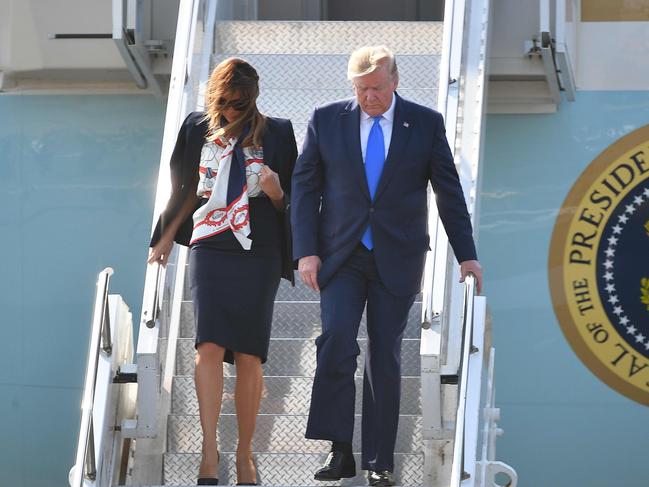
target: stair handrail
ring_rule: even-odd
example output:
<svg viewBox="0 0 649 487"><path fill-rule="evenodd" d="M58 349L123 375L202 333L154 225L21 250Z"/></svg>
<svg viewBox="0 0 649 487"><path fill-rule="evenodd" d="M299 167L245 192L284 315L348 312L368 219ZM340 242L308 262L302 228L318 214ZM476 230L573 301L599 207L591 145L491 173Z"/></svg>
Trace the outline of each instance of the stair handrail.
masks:
<svg viewBox="0 0 649 487"><path fill-rule="evenodd" d="M179 252L173 251L165 267L157 263L147 265L144 282L141 317L137 343L138 388L137 393L137 418L122 425L122 436L126 438L155 438L158 433L158 410L160 403L159 348L161 305L164 301L165 289L173 287L173 281L178 270L171 275L169 269L175 269ZM185 93L187 84L191 78L191 68L193 41L193 33L200 0L179 0L178 17L167 103L155 201L151 231L153 233L157 220L166 207L171 191L169 163L180 125L185 117L193 108Z"/></svg>
<svg viewBox="0 0 649 487"><path fill-rule="evenodd" d="M445 5L443 27L443 44L440 63L438 99L436 108L444 118L446 133L453 155L457 159L458 155L455 141L459 131L457 120L460 95L459 78L460 80L464 28L465 6L466 0L446 0ZM448 264L449 256L448 239L442 225L434 199L429 199L428 226L430 230L430 249L426 259L424 276L434 276L434 278L424 278L422 305L422 329L427 330L432 329L434 333L427 333L426 341L434 336L435 350L429 347L429 352L441 356L444 352L441 347L442 322L448 317L446 274L452 272Z"/></svg>
<svg viewBox="0 0 649 487"><path fill-rule="evenodd" d="M451 487L459 487L464 475L465 418L466 414L466 402L468 387L468 373L469 369L468 364L470 355L474 349L473 340L473 324L475 289L475 277L472 273L465 278L462 327L462 353L460 360L458 378L459 389L458 394L458 400L454 441L453 462L451 468Z"/></svg>
<svg viewBox="0 0 649 487"><path fill-rule="evenodd" d="M163 267L157 263L150 266L147 270L147 275L145 280L149 285L149 289L145 293L145 302L143 308L143 312L142 323L148 328L154 328L156 324L156 320L160 311L159 308L160 285Z"/></svg>
<svg viewBox="0 0 649 487"><path fill-rule="evenodd" d="M96 466L94 446L94 436L93 409L99 356L101 352L111 356L112 350L110 323L108 309L108 293L110 277L114 274L113 268L107 267L98 274L90 337L89 351L86 370L81 408L81 423L74 466L70 486L75 487L82 487L84 477L92 480L96 480Z"/></svg>

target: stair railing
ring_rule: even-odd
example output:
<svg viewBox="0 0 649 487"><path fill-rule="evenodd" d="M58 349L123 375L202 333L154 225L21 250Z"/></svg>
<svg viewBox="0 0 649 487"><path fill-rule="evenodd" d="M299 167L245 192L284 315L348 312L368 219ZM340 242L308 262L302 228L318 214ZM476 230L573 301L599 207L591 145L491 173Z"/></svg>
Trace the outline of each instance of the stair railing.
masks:
<svg viewBox="0 0 649 487"><path fill-rule="evenodd" d="M137 363L138 388L137 393L137 419L125 422L122 426L122 436L126 438L155 438L158 434L161 390L159 344L161 315L161 305L167 295L172 296L175 278L180 269L177 269L179 252L173 252L165 268L157 264L149 265L146 272L143 297L142 311L138 336ZM196 76L195 69L192 65L194 40L197 21L202 2L198 0L180 0L179 9L166 114L155 204L153 224L164 209L171 192L169 168L169 162L174 146L179 128L185 116L194 109L195 96L193 84ZM167 270L171 268L176 268L173 275Z"/></svg>
<svg viewBox="0 0 649 487"><path fill-rule="evenodd" d="M72 487L83 487L84 479L94 481L97 475L94 432L93 409L95 394L95 388L99 358L99 353L112 354L112 348L109 316L108 311L108 291L110 278L114 271L108 267L103 270L98 274L93 314L88 357L84 385L82 403L81 423L75 459L75 464L71 473L72 478L70 483Z"/></svg>
<svg viewBox="0 0 649 487"><path fill-rule="evenodd" d="M518 483L518 475L514 468L504 462L496 460L496 441L497 437L503 434L503 430L498 427L497 423L500 419L500 409L495 406L494 362L495 358L495 349L491 348L489 352L489 359L486 380L487 378L487 385L485 405L482 411L482 435L483 441L480 456L480 460L476 462L476 476L480 481L478 485L488 487L497 487L502 484L503 479L507 479L506 487L517 487ZM500 477L498 481L496 479L497 475Z"/></svg>
<svg viewBox="0 0 649 487"><path fill-rule="evenodd" d="M459 389L454 442L453 461L451 469L451 487L459 487L461 482L466 476L464 469L464 449L465 441L466 407L468 387L469 358L471 354L477 350L473 344L473 325L474 309L475 287L475 278L472 274L465 278L465 287L463 308L462 333L462 349L458 374L458 383Z"/></svg>
<svg viewBox="0 0 649 487"><path fill-rule="evenodd" d="M453 401L448 394L443 395L444 384L454 383L459 360L460 337L457 331L460 327L461 295L462 288L447 276L457 275L457 268L431 192L429 196L429 211L430 251L427 256L424 274L421 341L421 387L422 431L424 454L423 484L435 487L448 485L449 469L445 459L451 455L449 444L453 433L449 426L452 416ZM457 142L462 136L462 125L459 120L459 108L462 97L460 82L462 71L462 62L465 33L465 19L472 0L446 0L444 9L443 44L439 75L438 110L444 118L447 137L459 171L462 160ZM465 187L465 192L468 196L469 188Z"/></svg>

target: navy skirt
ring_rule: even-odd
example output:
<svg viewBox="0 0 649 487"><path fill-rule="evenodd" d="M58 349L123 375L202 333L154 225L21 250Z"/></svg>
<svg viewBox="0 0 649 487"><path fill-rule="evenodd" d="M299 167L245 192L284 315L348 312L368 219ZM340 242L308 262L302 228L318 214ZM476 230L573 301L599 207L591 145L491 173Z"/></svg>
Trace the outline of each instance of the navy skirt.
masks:
<svg viewBox="0 0 649 487"><path fill-rule="evenodd" d="M251 238L253 242L251 250L244 250L229 231L208 239L201 240L191 247L189 262L189 275L196 328L195 347L204 342L211 342L226 348L224 361L234 364L234 351L261 357L262 363L267 360L272 321L274 302L281 276L281 230L276 211L267 198L250 198Z"/></svg>

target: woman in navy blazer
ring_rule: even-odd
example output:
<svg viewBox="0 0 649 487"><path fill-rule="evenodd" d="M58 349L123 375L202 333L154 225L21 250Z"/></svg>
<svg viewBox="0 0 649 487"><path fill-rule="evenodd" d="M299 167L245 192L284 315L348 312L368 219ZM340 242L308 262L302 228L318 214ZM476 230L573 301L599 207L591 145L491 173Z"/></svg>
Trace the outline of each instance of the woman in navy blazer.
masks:
<svg viewBox="0 0 649 487"><path fill-rule="evenodd" d="M252 440L263 384L261 365L267 358L274 301L281 277L293 280L290 230L286 216L292 171L298 154L291 121L262 115L255 105L259 92L257 71L242 59L230 58L219 64L210 76L206 101L206 112L192 112L182 124L171 160L172 193L166 209L159 219L152 238L150 262L166 263L174 241L191 247L189 275L196 325L196 359L195 380L203 439L198 485L217 485L219 458L216 435L223 390L223 362L235 363L237 372L235 398L239 432L236 460L238 485L256 485L256 471L252 457Z"/></svg>

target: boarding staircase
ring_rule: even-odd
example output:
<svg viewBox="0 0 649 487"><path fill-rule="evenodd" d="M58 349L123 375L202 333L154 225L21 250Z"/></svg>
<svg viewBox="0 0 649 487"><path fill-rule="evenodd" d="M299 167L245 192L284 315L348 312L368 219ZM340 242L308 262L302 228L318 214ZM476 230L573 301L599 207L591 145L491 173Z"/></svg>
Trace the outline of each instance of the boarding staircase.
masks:
<svg viewBox="0 0 649 487"><path fill-rule="evenodd" d="M263 113L292 119L299 148L303 141L309 114L316 105L353 95L345 75L348 54L361 44L386 44L396 52L400 76L399 93L406 98L441 110L446 116L449 139L454 142L458 168L471 209L479 176L479 147L488 5L487 0L446 2L446 22L336 22L223 21L218 18L217 1L182 0L180 6L156 203L156 215L163 207L169 194L167 165L180 122L188 112L202 108L205 86L211 68L228 56L240 56L253 63L260 75L261 94L258 105ZM105 332L105 323L111 323L110 313L99 297L107 297L108 270L100 275L94 327L82 413L82 424L76 464L70 473L72 486L151 485L194 485L200 457L201 436L193 377L195 349L192 305L186 280L187 250L176 247L167 268L148 267L136 353L113 350L122 360L106 360L106 345L116 331ZM494 405L493 368L494 350L490 347L485 298L474 296L472 278L464 285L457 284L457 267L432 205L430 224L432 250L427 263L424 288L410 312L402 350L402 399L395 455L395 476L400 486L495 485L495 472L505 472L515 486L516 472L494 459L498 412ZM276 300L268 362L264 366L264 389L254 442L255 460L261 485L313 485L313 470L326 459L328 444L304 438L316 354L314 340L320 332L318 294L297 281L295 288L282 280ZM223 485L235 483L236 419L233 400L235 368L226 365L224 395L218 433L221 456L219 477ZM357 410L359 414L366 332L363 318L359 335L360 355L357 373ZM360 416L355 420L354 451L360 452ZM356 478L341 481L339 485L367 485L361 471ZM96 377L105 377L98 388Z"/></svg>

